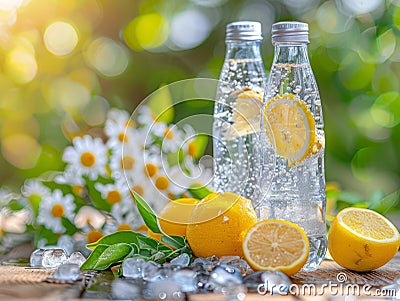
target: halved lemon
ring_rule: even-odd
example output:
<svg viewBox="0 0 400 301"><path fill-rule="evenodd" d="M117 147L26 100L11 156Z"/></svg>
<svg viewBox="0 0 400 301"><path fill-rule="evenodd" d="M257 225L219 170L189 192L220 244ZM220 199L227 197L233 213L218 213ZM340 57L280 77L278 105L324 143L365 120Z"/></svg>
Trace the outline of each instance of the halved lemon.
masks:
<svg viewBox="0 0 400 301"><path fill-rule="evenodd" d="M400 240L399 230L386 218L377 212L368 209L351 207L344 209L337 214L331 225L328 237L328 249L333 259L341 266L354 271L363 272L372 270L384 265L395 256L399 248Z"/></svg>
<svg viewBox="0 0 400 301"><path fill-rule="evenodd" d="M249 229L243 241L243 250L244 256L249 265L255 270L278 270L290 276L296 273L301 269L308 259L310 247L308 239L303 229L297 225L288 221L278 220L264 220L259 222Z"/></svg>
<svg viewBox="0 0 400 301"><path fill-rule="evenodd" d="M278 95L273 98L265 105L264 112L264 121L266 134L270 142L275 148L277 154L282 157L287 159L290 166L298 163L311 154L315 154L322 148L323 144L317 140L314 117L303 101L295 98L294 94L286 94L282 96Z"/></svg>
<svg viewBox="0 0 400 301"><path fill-rule="evenodd" d="M229 140L242 136L257 132L259 132L260 128L260 118L262 103L262 94L251 89L247 87L242 89L234 92L229 97L237 97L235 107L232 114L231 120L232 124L228 131L227 130L226 139Z"/></svg>

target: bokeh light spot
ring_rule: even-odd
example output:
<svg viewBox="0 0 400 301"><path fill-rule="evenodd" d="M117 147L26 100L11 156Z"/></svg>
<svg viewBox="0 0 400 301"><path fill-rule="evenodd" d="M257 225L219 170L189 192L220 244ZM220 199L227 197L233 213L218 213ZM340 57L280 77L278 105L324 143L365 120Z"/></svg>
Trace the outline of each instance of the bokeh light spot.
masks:
<svg viewBox="0 0 400 301"><path fill-rule="evenodd" d="M156 13L151 13L149 14L141 15L132 20L122 31L122 35L127 45L131 48L135 50L139 50L156 48L162 45L166 40L168 36L169 30L168 25L165 19L160 14Z"/></svg>
<svg viewBox="0 0 400 301"><path fill-rule="evenodd" d="M190 9L177 14L172 20L171 24L171 28L170 37L173 43L177 46L182 49L188 49L193 48L197 46L203 42L208 36L211 30L211 23L205 15L199 11L194 9Z"/></svg>
<svg viewBox="0 0 400 301"><path fill-rule="evenodd" d="M41 152L41 147L35 139L29 135L21 133L2 138L2 153L5 159L11 164L18 168L23 169L33 168L36 164Z"/></svg>
<svg viewBox="0 0 400 301"><path fill-rule="evenodd" d="M353 13L353 14L357 15L364 14L372 12L378 8L380 6L384 5L385 0L341 0L341 2L344 8L344 11Z"/></svg>
<svg viewBox="0 0 400 301"><path fill-rule="evenodd" d="M48 90L48 98L52 106L57 109L62 109L72 115L81 113L82 109L86 107L90 99L90 91L86 87L79 83L68 78L61 78L53 81Z"/></svg>
<svg viewBox="0 0 400 301"><path fill-rule="evenodd" d="M36 60L33 54L29 52L19 49L15 49L8 53L5 63L5 69L8 76L13 79L16 83L23 84L27 83L31 81L35 78L38 69Z"/></svg>
<svg viewBox="0 0 400 301"><path fill-rule="evenodd" d="M400 97L399 93L394 91L388 92L383 94L378 97L371 108L371 114L375 122L380 125L384 127L391 128L399 124L400 122Z"/></svg>
<svg viewBox="0 0 400 301"><path fill-rule="evenodd" d="M56 21L48 26L45 31L44 35L44 39L45 45L48 50L55 55L60 56L66 55L72 52L75 48L78 42L78 35L76 29L69 23L60 21Z"/></svg>
<svg viewBox="0 0 400 301"><path fill-rule="evenodd" d="M354 21L351 17L345 16L338 10L334 2L329 1L322 4L318 9L316 15L317 21L320 28L324 31L330 33L341 33L346 31L352 26Z"/></svg>
<svg viewBox="0 0 400 301"><path fill-rule="evenodd" d="M127 49L118 43L108 38L101 37L95 40L90 44L86 53L86 60L99 72L103 75L110 77L118 76L123 73L126 69L128 65L129 61L129 55Z"/></svg>

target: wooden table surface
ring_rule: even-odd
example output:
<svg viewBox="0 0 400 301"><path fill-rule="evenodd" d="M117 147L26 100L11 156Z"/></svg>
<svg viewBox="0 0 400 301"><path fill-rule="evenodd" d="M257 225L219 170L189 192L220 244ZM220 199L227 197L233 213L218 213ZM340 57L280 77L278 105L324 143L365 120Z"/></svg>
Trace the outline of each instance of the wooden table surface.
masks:
<svg viewBox="0 0 400 301"><path fill-rule="evenodd" d="M245 300L249 301L273 299L278 300L364 300L392 300L392 296L386 297L378 296L382 287L392 283L395 279L400 278L400 252L388 264L374 271L366 273L356 273L342 268L332 261L325 260L317 271L311 272L300 272L291 277L294 284L291 290L293 294L283 296L277 295L262 295L255 293L248 293ZM110 300L110 284L114 277L110 271L85 276L81 280L71 283L51 281L53 271L42 268L34 268L19 265L13 259L17 257L27 257L26 247L14 251L12 255L0 257L0 300L39 300L43 301L52 300ZM211 301L226 300L225 296L216 294L187 295L187 301ZM346 290L350 289L350 293L358 291L353 289L355 285L359 288L361 296L345 296ZM304 289L305 294L294 294ZM368 290L366 295L362 290L365 286ZM324 294L320 294L325 285Z"/></svg>

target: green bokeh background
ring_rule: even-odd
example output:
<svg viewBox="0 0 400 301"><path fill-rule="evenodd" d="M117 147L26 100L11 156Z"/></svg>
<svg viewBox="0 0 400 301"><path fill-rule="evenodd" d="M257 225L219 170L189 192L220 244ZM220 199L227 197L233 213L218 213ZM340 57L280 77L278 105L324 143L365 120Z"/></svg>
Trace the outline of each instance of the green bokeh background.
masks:
<svg viewBox="0 0 400 301"><path fill-rule="evenodd" d="M306 0L249 0L245 1L209 0L97 0L0 0L0 183L16 190L27 177L36 177L50 170L60 170L63 166L61 159L62 152L73 136L88 133L100 136L107 108L116 107L131 111L148 95L163 85L187 78L205 77L218 78L225 52L224 36L226 23L238 20L262 21L263 35L262 53L267 73L272 61L273 50L270 40L270 29L273 22L284 20L297 20L309 23L311 42L309 46L310 59L318 83L323 104L326 134L326 179L338 182L341 188L366 196L377 190L387 194L399 189L400 113L399 75L400 71L400 0L338 0L334 1ZM198 112L198 107L185 107L185 115Z"/></svg>

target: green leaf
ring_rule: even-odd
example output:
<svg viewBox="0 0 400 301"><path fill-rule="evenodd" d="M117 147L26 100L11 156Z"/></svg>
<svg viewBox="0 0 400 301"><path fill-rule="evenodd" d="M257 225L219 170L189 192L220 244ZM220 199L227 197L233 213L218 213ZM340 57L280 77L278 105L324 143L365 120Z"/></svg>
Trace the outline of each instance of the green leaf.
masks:
<svg viewBox="0 0 400 301"><path fill-rule="evenodd" d="M109 246L107 245L102 245L100 244L96 246L96 247L86 260L82 265L80 269L83 270L93 270L95 266L98 259L101 255Z"/></svg>
<svg viewBox="0 0 400 301"><path fill-rule="evenodd" d="M161 241L167 244L176 249L180 249L186 246L186 241L185 237L179 236L168 236L164 235L162 236L161 237Z"/></svg>
<svg viewBox="0 0 400 301"><path fill-rule="evenodd" d="M341 191L338 196L338 200L350 204L355 204L365 202L365 199L358 195L354 193L343 191Z"/></svg>
<svg viewBox="0 0 400 301"><path fill-rule="evenodd" d="M69 219L63 216L62 218L61 216L61 222L63 226L64 226L66 230L65 229L65 234L71 236L80 231Z"/></svg>
<svg viewBox="0 0 400 301"><path fill-rule="evenodd" d="M212 191L202 184L198 184L194 183L188 189L188 190L192 196L192 197L200 200L212 193L214 191Z"/></svg>
<svg viewBox="0 0 400 301"><path fill-rule="evenodd" d="M122 260L130 254L133 250L132 246L126 243L119 243L108 246L106 245L98 245L94 251L93 251L89 257L81 267L81 270L104 270L108 268L112 265Z"/></svg>
<svg viewBox="0 0 400 301"><path fill-rule="evenodd" d="M156 214L154 212L144 199L138 194L134 191L133 190L134 199L135 197L137 207L141 216L142 217L144 222L149 229L155 233L162 233L161 227L159 225Z"/></svg>
<svg viewBox="0 0 400 301"><path fill-rule="evenodd" d="M138 236L144 236L143 234L134 232L135 231L128 230L124 230L122 231L118 231L116 232L103 237L99 240L96 242L88 244L87 245L88 248L92 248L97 246L98 245L111 245L119 243L125 243L132 244L132 243L137 245L139 244L138 240Z"/></svg>
<svg viewBox="0 0 400 301"><path fill-rule="evenodd" d="M102 198L101 194L95 187L95 185L96 181L93 181L89 179L89 178L85 176L84 178L86 182L87 186L88 193L90 198L93 203L93 204L96 209L103 210L109 212L110 212L111 208L111 206L107 201ZM96 182L100 182L102 181L98 181Z"/></svg>
<svg viewBox="0 0 400 301"><path fill-rule="evenodd" d="M390 210L394 208L399 204L400 198L400 190L398 190L384 197L378 201L376 202L371 202L368 207L368 208L383 214L387 213Z"/></svg>

